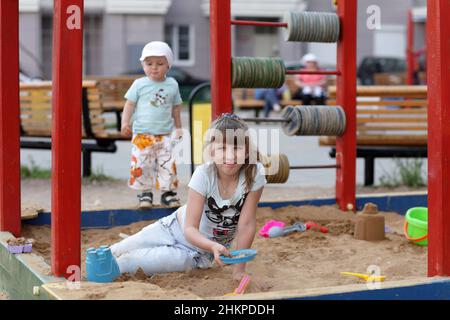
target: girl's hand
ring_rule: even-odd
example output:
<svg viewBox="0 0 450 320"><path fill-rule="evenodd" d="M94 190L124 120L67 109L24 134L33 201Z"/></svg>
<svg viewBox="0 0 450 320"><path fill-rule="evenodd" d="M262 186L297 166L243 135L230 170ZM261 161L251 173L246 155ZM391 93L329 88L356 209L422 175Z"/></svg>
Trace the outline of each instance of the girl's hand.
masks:
<svg viewBox="0 0 450 320"><path fill-rule="evenodd" d="M225 266L225 265L220 258L220 255L229 256L227 257L231 256L231 255L227 249L226 248L226 247L218 243L217 243L212 246L211 250L214 255L214 260L218 265L222 267Z"/></svg>
<svg viewBox="0 0 450 320"><path fill-rule="evenodd" d="M122 136L127 137L131 137L132 133L132 132L131 128L129 124L123 124L121 127L121 132Z"/></svg>

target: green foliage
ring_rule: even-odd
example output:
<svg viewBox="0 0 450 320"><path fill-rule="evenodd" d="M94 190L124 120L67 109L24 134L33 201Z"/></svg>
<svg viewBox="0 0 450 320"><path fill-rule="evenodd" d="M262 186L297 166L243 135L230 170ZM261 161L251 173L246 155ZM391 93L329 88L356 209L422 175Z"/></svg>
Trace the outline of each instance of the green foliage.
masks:
<svg viewBox="0 0 450 320"><path fill-rule="evenodd" d="M388 188L392 188L400 186L415 187L422 187L426 185L426 182L424 178L424 173L422 168L423 164L423 160L418 158L408 159L399 159L395 158L394 161L396 166L393 173L389 173L385 172L384 175L380 177L380 185Z"/></svg>
<svg viewBox="0 0 450 320"><path fill-rule="evenodd" d="M94 169L90 176L85 178L88 182L101 182L114 181L115 179L105 174L104 171L103 167L96 167L98 168Z"/></svg>
<svg viewBox="0 0 450 320"><path fill-rule="evenodd" d="M21 165L21 178L24 179L47 179L51 178L51 169L47 168L43 168L37 165L34 160L30 157L30 166L25 166Z"/></svg>
<svg viewBox="0 0 450 320"><path fill-rule="evenodd" d="M52 174L50 168L43 168L37 165L33 158L30 157L30 166L21 165L21 179L50 179ZM85 181L90 182L101 182L114 181L115 179L105 174L102 167L97 167L92 173L90 177L85 178Z"/></svg>

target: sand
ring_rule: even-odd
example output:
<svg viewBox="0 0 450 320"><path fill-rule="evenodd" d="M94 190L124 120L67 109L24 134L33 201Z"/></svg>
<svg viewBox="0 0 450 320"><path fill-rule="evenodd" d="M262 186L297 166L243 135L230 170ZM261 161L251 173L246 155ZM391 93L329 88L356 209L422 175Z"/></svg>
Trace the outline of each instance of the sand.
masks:
<svg viewBox="0 0 450 320"><path fill-rule="evenodd" d="M281 238L267 239L256 235L253 248L259 250L256 259L248 264L247 269L251 276L250 284L245 293L270 292L274 291L326 287L362 283L358 278L340 276L341 271L365 273L370 266L376 266L387 277L386 281L403 280L426 276L427 264L427 248L414 245L406 240L402 233L404 217L394 212L383 212L389 230L384 241L370 242L353 239L355 214L343 212L333 206L306 206L296 207L290 206L275 210L268 208L258 208L257 229L261 228L265 222L271 219L281 220L289 224L294 222L313 220L329 228L330 232L325 234L309 230L303 233L297 233ZM152 298L204 298L221 296L234 290L236 284L231 280L232 270L230 266L222 268L216 266L206 270L194 270L184 273L159 274L148 277L143 274L122 277L120 282L99 285L86 283L85 289L77 292L77 299ZM139 222L123 227L118 227L105 230L95 229L82 231L82 276L85 277L85 252L88 247L104 245L108 245L120 240L119 233L133 234L151 222ZM40 254L49 262L50 258L50 228L43 226L38 227L24 225L23 236L35 239L34 252Z"/></svg>

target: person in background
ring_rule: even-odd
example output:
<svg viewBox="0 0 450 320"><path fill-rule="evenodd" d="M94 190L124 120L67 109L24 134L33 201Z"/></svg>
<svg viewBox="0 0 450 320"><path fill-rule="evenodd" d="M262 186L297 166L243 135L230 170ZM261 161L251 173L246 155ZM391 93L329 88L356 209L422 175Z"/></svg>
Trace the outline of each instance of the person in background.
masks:
<svg viewBox="0 0 450 320"><path fill-rule="evenodd" d="M282 108L280 104L280 101L285 90L286 90L286 86L284 84L282 87L277 89L275 88L259 88L255 89L254 94L254 98L258 100L265 100L264 111L264 116L265 118L269 117L270 111L272 110L276 112L280 112Z"/></svg>
<svg viewBox="0 0 450 320"><path fill-rule="evenodd" d="M325 93L326 77L325 75L315 74L300 74L295 76L295 84L299 87L298 91L294 94L293 99L297 99L302 100L302 105L311 105L313 101L316 105L325 105L325 101L326 97ZM308 71L319 71L318 61L315 55L311 53L309 53L303 56L302 61L305 67L301 70Z"/></svg>

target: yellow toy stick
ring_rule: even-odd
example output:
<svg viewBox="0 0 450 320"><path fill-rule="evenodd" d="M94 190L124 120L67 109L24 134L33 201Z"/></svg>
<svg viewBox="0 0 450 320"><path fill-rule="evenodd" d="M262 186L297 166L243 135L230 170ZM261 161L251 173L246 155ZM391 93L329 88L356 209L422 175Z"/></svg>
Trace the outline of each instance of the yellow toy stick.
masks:
<svg viewBox="0 0 450 320"><path fill-rule="evenodd" d="M380 282L385 280L386 276L372 275L363 274L359 273L347 272L342 272L339 274L346 276L354 276L362 279L366 281L366 282L373 281L378 281Z"/></svg>

